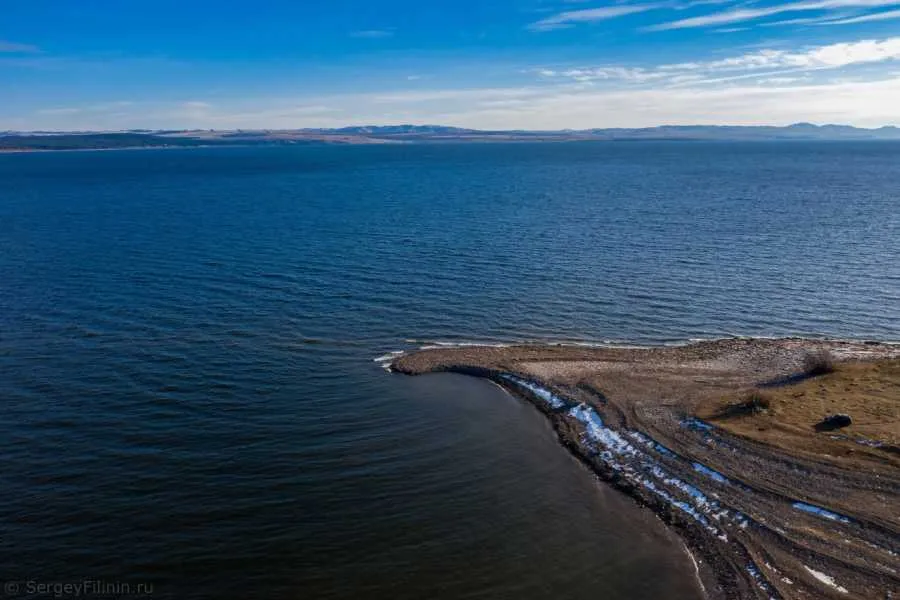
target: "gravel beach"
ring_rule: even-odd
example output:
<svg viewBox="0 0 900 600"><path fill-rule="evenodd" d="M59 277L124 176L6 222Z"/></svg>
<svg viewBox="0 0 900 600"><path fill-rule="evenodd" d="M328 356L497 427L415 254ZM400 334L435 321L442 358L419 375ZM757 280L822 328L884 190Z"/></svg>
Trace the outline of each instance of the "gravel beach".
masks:
<svg viewBox="0 0 900 600"><path fill-rule="evenodd" d="M550 419L562 443L606 481L649 508L680 533L696 559L702 584L709 598L900 598L900 454L894 440L896 420L875 431L890 432L884 441L805 427L779 428L777 410L757 422L714 417L718 409L751 390L782 390L814 378L803 371L809 356L827 353L838 366L877 364L900 359L899 345L868 342L795 339L730 339L651 348L538 345L431 348L396 357L390 370L410 375L451 371L488 378L536 405ZM888 390L894 409L900 404L900 395Z"/></svg>

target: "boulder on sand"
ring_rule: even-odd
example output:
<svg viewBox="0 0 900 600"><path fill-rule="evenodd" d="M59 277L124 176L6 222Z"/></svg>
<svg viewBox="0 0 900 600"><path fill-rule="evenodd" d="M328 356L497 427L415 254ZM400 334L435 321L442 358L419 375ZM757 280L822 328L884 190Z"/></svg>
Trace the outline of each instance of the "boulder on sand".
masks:
<svg viewBox="0 0 900 600"><path fill-rule="evenodd" d="M816 428L820 430L831 430L846 427L852 424L852 418L846 414L839 413L827 415L820 423L817 424Z"/></svg>

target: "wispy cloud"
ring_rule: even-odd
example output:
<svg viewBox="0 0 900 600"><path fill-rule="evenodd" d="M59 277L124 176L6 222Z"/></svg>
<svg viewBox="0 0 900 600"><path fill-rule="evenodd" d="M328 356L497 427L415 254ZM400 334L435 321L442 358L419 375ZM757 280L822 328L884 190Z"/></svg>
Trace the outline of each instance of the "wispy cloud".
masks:
<svg viewBox="0 0 900 600"><path fill-rule="evenodd" d="M0 40L0 53L8 53L31 54L39 53L41 51L37 46L29 44L17 43L9 41Z"/></svg>
<svg viewBox="0 0 900 600"><path fill-rule="evenodd" d="M780 85L785 85L803 81L807 78L801 77L790 77L780 76L778 77L773 77L762 79L758 82L763 84Z"/></svg>
<svg viewBox="0 0 900 600"><path fill-rule="evenodd" d="M113 101L77 107L54 107L37 110L35 114L48 115L67 115L83 113L103 113L133 106L135 104L130 101Z"/></svg>
<svg viewBox="0 0 900 600"><path fill-rule="evenodd" d="M578 68L561 70L545 69L538 70L538 74L545 78L570 80L581 83L612 81L639 85L652 84L674 86L706 84L765 77L769 78L808 71L818 71L900 60L900 36L881 40L863 40L847 43L838 43L796 50L765 49L716 60L664 64L651 67L607 66L592 68Z"/></svg>
<svg viewBox="0 0 900 600"><path fill-rule="evenodd" d="M41 109L35 112L39 115L49 115L53 116L58 115L70 115L80 113L83 109L76 107L60 107L54 108Z"/></svg>
<svg viewBox="0 0 900 600"><path fill-rule="evenodd" d="M791 2L773 6L753 8L739 8L668 22L646 27L645 31L656 31L724 25L756 20L766 17L785 13L811 11L823 11L846 8L871 8L900 5L900 0L813 0L811 1Z"/></svg>
<svg viewBox="0 0 900 600"><path fill-rule="evenodd" d="M887 20L900 19L900 9L846 18L841 18L823 22L822 25L838 25Z"/></svg>
<svg viewBox="0 0 900 600"><path fill-rule="evenodd" d="M830 12L824 15L820 15L811 17L799 17L761 23L759 25L765 27L776 27L792 25L819 25L834 20L856 15L858 11L849 11L847 12Z"/></svg>
<svg viewBox="0 0 900 600"><path fill-rule="evenodd" d="M544 93L541 89L534 87L520 87L516 88L483 88L445 89L414 91L403 91L373 94L368 97L371 102L379 104L390 104L423 103L447 101L478 101L487 96L491 98L515 98L532 97Z"/></svg>
<svg viewBox="0 0 900 600"><path fill-rule="evenodd" d="M596 127L642 127L669 124L787 124L800 121L820 123L845 123L861 126L878 126L897 122L896 106L900 105L900 74L882 74L881 78L834 82L792 81L783 75L769 76L766 84L739 82L711 86L699 85L604 89L570 85L542 85L529 88L503 88L459 90L432 90L429 95L380 94L382 102L373 102L373 94L364 93L288 99L254 98L228 101L201 114L179 104L161 105L142 102L126 112L47 115L39 120L29 119L27 128L52 129L206 128L279 129L344 126L349 124L434 123L486 129L580 129ZM25 120L0 119L0 129L22 128Z"/></svg>
<svg viewBox="0 0 900 600"><path fill-rule="evenodd" d="M577 24L602 21L659 8L660 4L637 4L633 5L622 5L562 12L531 24L527 27L534 31L547 31L571 27Z"/></svg>
<svg viewBox="0 0 900 600"><path fill-rule="evenodd" d="M350 33L350 37L365 39L380 39L389 38L394 36L394 31L389 29L370 29L368 30L364 30L354 31Z"/></svg>

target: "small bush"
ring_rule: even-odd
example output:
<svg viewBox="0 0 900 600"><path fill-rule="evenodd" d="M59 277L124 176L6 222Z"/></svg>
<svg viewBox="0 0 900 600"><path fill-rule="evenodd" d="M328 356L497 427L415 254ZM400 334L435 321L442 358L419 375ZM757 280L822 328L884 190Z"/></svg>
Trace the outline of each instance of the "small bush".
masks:
<svg viewBox="0 0 900 600"><path fill-rule="evenodd" d="M771 407L771 399L767 396L757 391L755 391L748 394L740 405L744 410L746 412L756 414L768 411Z"/></svg>
<svg viewBox="0 0 900 600"><path fill-rule="evenodd" d="M815 376L822 375L834 372L835 368L835 362L833 356L826 350L821 350L807 355L804 360L804 373L809 376Z"/></svg>
<svg viewBox="0 0 900 600"><path fill-rule="evenodd" d="M765 413L771 409L772 402L770 397L759 391L754 390L748 393L739 401L727 405L721 408L716 416L719 418L734 418Z"/></svg>

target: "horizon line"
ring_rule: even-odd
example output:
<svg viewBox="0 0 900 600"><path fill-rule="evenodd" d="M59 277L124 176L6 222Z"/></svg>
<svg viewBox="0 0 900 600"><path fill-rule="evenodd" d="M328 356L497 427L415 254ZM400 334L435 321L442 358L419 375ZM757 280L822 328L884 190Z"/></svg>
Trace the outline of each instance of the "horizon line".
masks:
<svg viewBox="0 0 900 600"><path fill-rule="evenodd" d="M107 129L60 129L0 130L0 135L17 134L21 135L36 134L83 134L144 133L157 133L170 132L174 133L197 132L338 132L349 129L424 128L433 128L480 133L507 133L516 132L539 133L573 133L609 130L648 130L668 128L745 128L750 129L769 128L784 129L802 127L827 128L836 127L869 131L900 128L900 124L887 124L870 127L828 122L818 123L802 121L785 125L771 124L746 125L742 124L666 123L658 125L642 126L605 126L578 128L546 129L489 129L431 123L350 124L332 127L299 127L295 128L263 127L210 128L188 127Z"/></svg>

